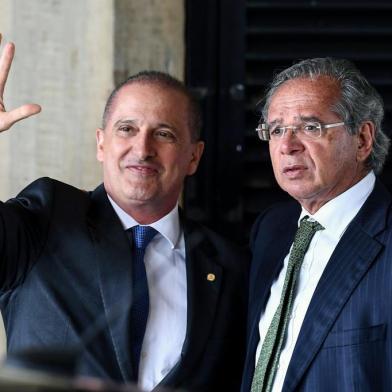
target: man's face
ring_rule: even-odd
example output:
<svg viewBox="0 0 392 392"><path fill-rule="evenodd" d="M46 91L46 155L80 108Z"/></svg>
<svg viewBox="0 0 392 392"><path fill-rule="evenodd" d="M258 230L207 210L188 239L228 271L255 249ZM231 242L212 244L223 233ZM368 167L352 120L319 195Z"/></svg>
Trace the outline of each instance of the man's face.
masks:
<svg viewBox="0 0 392 392"><path fill-rule="evenodd" d="M181 191L184 178L196 171L203 149L203 142L192 142L188 122L188 110L187 101L182 93L170 88L165 88L152 84L136 82L122 88L118 93L108 117L105 129L97 129L97 159L103 163L104 184L106 190L116 203L141 223L150 223L168 213L175 205Z"/></svg>
<svg viewBox="0 0 392 392"><path fill-rule="evenodd" d="M309 139L293 133L289 129L281 139L269 141L270 153L275 176L279 185L284 190L301 203L303 207L313 214L325 203L342 193L361 179L365 174L364 161L369 154L362 151L364 143L369 145L369 140L363 140L362 130L359 135L350 136L344 126L340 126L324 130L320 138L314 139ZM296 79L288 81L278 88L271 100L268 112L268 124L276 123L282 126L297 125L305 120L317 121L323 124L342 122L341 118L330 109L339 97L339 89L336 83L327 77L320 77L316 80L306 79Z"/></svg>

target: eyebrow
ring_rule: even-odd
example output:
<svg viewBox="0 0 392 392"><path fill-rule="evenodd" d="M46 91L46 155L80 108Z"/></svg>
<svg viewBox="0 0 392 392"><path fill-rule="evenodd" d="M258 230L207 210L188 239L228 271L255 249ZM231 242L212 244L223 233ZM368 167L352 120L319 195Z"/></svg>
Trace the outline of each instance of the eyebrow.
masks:
<svg viewBox="0 0 392 392"><path fill-rule="evenodd" d="M316 116L300 116L299 119L300 121L305 122L323 122ZM268 126L281 125L283 122L282 118L281 118L274 120L270 123L268 123Z"/></svg>
<svg viewBox="0 0 392 392"><path fill-rule="evenodd" d="M120 119L114 123L114 127L118 127L122 125L133 125L138 126L138 120L134 119ZM177 128L172 125L165 123L162 122L155 125L154 128L158 128L163 127L172 130L177 133Z"/></svg>
<svg viewBox="0 0 392 392"><path fill-rule="evenodd" d="M172 125L165 123L158 123L156 127L159 128L159 127L170 128L168 129L172 130L177 133L177 128Z"/></svg>
<svg viewBox="0 0 392 392"><path fill-rule="evenodd" d="M310 122L322 122L320 118L316 116L300 116L301 121Z"/></svg>
<svg viewBox="0 0 392 392"><path fill-rule="evenodd" d="M119 119L121 120L117 120L114 124L114 127L117 127L123 125L128 125L126 124L132 125L136 125L137 123L137 121L136 120L128 119Z"/></svg>
<svg viewBox="0 0 392 392"><path fill-rule="evenodd" d="M270 127L276 125L280 125L282 123L282 119L277 119L273 121L269 123L270 122L266 122L266 124Z"/></svg>

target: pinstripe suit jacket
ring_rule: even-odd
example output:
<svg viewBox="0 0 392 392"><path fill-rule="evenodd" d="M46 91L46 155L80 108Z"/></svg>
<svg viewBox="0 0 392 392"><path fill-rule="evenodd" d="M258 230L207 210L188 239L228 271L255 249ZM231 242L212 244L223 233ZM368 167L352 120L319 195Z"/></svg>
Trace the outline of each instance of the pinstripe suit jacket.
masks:
<svg viewBox="0 0 392 392"><path fill-rule="evenodd" d="M373 191L342 237L331 257L315 291L305 317L284 382L283 391L329 392L336 391L392 391L392 228L391 195L378 180ZM248 325L248 347L242 387L242 392L249 391L254 370L256 349L259 340L258 325L261 313L268 299L271 286L282 268L284 257L288 252L294 237L300 212L299 205L293 201L269 209L258 218L253 230L251 242L253 257L251 272Z"/></svg>

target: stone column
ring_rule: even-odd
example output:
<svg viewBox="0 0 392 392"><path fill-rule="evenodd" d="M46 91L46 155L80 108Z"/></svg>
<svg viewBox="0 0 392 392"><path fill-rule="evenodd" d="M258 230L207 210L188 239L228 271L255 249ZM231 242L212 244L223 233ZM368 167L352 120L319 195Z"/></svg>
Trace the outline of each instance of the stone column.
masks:
<svg viewBox="0 0 392 392"><path fill-rule="evenodd" d="M100 178L100 168L95 162L95 151L94 132L96 127L100 125L100 116L107 96L113 86L113 5L111 0L69 0L65 1L43 0L39 1L17 0L1 0L0 5L4 40L12 40L16 45L16 55L5 96L7 107L13 107L25 102L36 102L42 105L42 113L35 117L19 123L5 134L1 135L0 143L5 154L1 154L2 160L0 167L0 199L13 195L34 179L41 176L50 176L80 187L88 188L96 185Z"/></svg>
<svg viewBox="0 0 392 392"><path fill-rule="evenodd" d="M115 58L114 65L115 79L116 85L132 74L145 69L165 71L182 80L184 75L184 67L185 49L184 40L185 34L184 17L184 0L140 0L136 1L118 0L114 2L115 10L115 49L114 54Z"/></svg>

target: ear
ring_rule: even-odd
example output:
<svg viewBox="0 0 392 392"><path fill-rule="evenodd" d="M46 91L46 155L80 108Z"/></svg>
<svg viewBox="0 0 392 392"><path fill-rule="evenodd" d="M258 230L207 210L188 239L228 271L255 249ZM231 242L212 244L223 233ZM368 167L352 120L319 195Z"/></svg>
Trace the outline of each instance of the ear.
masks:
<svg viewBox="0 0 392 392"><path fill-rule="evenodd" d="M375 128L374 123L370 121L366 121L360 125L357 136L357 161L362 162L366 161L366 160L372 152L375 134Z"/></svg>
<svg viewBox="0 0 392 392"><path fill-rule="evenodd" d="M96 131L96 142L97 144L96 157L99 162L103 162L104 158L104 141L105 133L103 129L99 128L97 128Z"/></svg>
<svg viewBox="0 0 392 392"><path fill-rule="evenodd" d="M204 150L204 142L200 141L197 142L192 144L192 153L191 160L188 167L187 175L191 175L195 173L197 169L199 163Z"/></svg>

